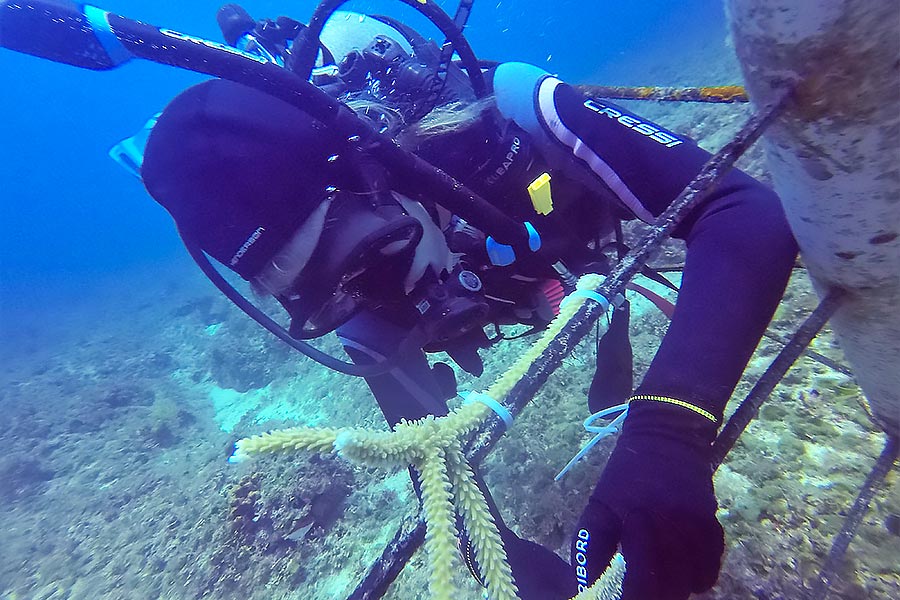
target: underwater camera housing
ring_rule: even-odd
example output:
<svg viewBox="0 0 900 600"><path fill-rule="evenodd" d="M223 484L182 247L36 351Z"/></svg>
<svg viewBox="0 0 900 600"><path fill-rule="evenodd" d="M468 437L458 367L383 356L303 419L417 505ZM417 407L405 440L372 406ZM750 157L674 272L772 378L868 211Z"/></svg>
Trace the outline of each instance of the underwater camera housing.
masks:
<svg viewBox="0 0 900 600"><path fill-rule="evenodd" d="M263 58L268 61L284 67L284 56L288 53L293 40L304 25L293 19L281 15L274 20L268 19L254 20L248 12L237 4L226 4L219 8L216 18L226 43L243 51Z"/></svg>
<svg viewBox="0 0 900 600"><path fill-rule="evenodd" d="M479 276L458 263L444 280L434 280L420 284L410 297L420 317L420 326L424 329L430 351L445 350L445 344L463 336L485 324L490 308L482 292L483 286Z"/></svg>
<svg viewBox="0 0 900 600"><path fill-rule="evenodd" d="M431 44L432 52L425 53L418 50L415 55L409 55L399 42L385 35L378 35L362 50L354 50L344 57L339 66L338 76L349 91L368 90L373 98L395 107L407 118L417 118L431 110L431 102L427 94L422 93L423 89L427 90L434 78L435 65L438 58L436 45Z"/></svg>
<svg viewBox="0 0 900 600"><path fill-rule="evenodd" d="M403 0L424 14L448 37L442 47L396 19L382 15L359 15L361 19L369 19L385 27L390 34L379 33L369 38L357 34L364 32L374 33L371 28L355 32L355 46L341 47L334 54L320 37L325 24L346 0L323 0L307 26L286 16L255 21L247 11L236 4L225 4L217 12L217 20L227 44L283 67L310 81L334 98L367 100L383 104L407 123L418 120L438 105L461 98L472 99L484 97L486 90L480 66L461 32L464 22L451 19L438 6L426 6ZM460 53L465 71L451 61L454 50ZM387 114L369 121L394 122ZM321 51L321 66L314 66ZM332 36L330 43L337 43Z"/></svg>

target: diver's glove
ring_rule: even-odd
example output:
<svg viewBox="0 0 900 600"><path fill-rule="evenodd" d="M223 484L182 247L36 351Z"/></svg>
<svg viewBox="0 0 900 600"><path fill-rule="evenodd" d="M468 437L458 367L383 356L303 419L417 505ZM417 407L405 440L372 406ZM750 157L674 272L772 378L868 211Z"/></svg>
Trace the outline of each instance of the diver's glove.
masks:
<svg viewBox="0 0 900 600"><path fill-rule="evenodd" d="M685 600L692 593L708 590L717 580L724 548L724 532L716 518L717 505L713 490L710 445L717 429L714 422L684 408L656 402L633 401L618 442L580 520L572 546L572 566L580 585L593 583L604 571L619 545L627 566L622 600Z"/></svg>

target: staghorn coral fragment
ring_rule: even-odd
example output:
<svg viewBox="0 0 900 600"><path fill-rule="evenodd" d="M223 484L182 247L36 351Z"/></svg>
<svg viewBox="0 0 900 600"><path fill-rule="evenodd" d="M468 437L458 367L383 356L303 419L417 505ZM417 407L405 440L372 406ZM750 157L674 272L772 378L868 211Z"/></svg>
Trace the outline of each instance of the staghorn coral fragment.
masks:
<svg viewBox="0 0 900 600"><path fill-rule="evenodd" d="M456 500L456 506L462 517L466 530L475 549L478 564L486 583L491 600L514 600L518 597L511 570L499 531L487 506L486 499L475 481L473 471L459 448L447 454L451 482Z"/></svg>
<svg viewBox="0 0 900 600"><path fill-rule="evenodd" d="M620 553L616 553L611 560L610 564L601 576L591 587L586 589L570 600L620 600L622 591L622 584L625 576L626 566L624 558Z"/></svg>
<svg viewBox="0 0 900 600"><path fill-rule="evenodd" d="M304 450L323 453L331 451L336 437L341 430L322 428L295 427L269 432L259 435L241 439L236 442L233 455L229 458L229 462L236 463L241 462L249 458L251 454L266 452L291 451Z"/></svg>
<svg viewBox="0 0 900 600"><path fill-rule="evenodd" d="M588 300L580 293L591 292L599 287L605 278L600 275L588 274L579 278L576 288L576 292L566 297L560 305L560 311L540 337L496 382L491 385L485 393L492 398L498 401L504 399L509 392L525 375L532 364L542 353L575 315L582 304Z"/></svg>
<svg viewBox="0 0 900 600"><path fill-rule="evenodd" d="M451 567L457 554L455 541L458 535L455 525L455 514L451 486L443 451L438 448L431 448L425 455L424 459L417 465L421 487L422 503L427 525L425 543L431 572L430 577L430 591L433 600L453 600L455 596Z"/></svg>

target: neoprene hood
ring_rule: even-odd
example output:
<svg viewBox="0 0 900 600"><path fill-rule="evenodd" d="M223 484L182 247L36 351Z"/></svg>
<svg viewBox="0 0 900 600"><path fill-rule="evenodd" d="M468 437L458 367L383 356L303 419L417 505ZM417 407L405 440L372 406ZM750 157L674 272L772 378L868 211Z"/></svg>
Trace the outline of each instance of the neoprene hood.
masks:
<svg viewBox="0 0 900 600"><path fill-rule="evenodd" d="M246 279L254 277L285 244L329 192L330 186L339 187L350 179L339 156L347 142L302 112L280 100L249 87L223 80L211 80L192 87L178 96L167 106L148 140L142 175L148 191L173 217L181 233L196 239L202 249Z"/></svg>

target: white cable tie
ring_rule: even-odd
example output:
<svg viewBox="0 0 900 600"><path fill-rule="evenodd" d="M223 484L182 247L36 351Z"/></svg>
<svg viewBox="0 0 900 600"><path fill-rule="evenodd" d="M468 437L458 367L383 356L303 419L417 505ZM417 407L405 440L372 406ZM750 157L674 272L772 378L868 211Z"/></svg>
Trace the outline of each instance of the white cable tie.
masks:
<svg viewBox="0 0 900 600"><path fill-rule="evenodd" d="M584 456L602 439L618 432L627 415L628 409L628 403L613 406L597 412L588 417L583 424L586 431L596 434L567 464L553 480L558 481ZM607 424L600 426L592 425L595 420L608 417L619 412L621 413Z"/></svg>
<svg viewBox="0 0 900 600"><path fill-rule="evenodd" d="M593 290L587 289L576 289L563 299L560 305L561 309L565 307L569 302L577 298L583 298L597 302L605 312L609 307L610 303L605 297Z"/></svg>

